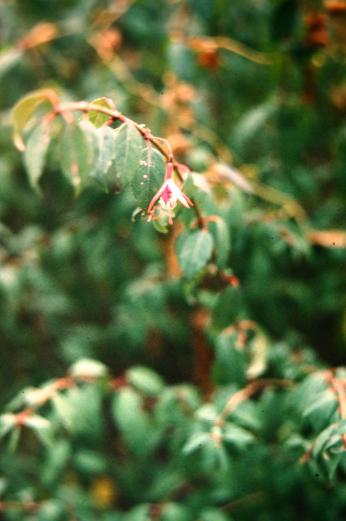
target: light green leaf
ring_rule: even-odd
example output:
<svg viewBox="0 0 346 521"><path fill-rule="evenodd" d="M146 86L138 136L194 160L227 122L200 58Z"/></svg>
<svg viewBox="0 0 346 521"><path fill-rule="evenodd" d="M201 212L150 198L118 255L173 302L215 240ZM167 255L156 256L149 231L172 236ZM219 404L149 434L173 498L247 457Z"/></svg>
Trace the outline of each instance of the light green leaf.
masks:
<svg viewBox="0 0 346 521"><path fill-rule="evenodd" d="M31 428L35 430L47 429L50 428L50 422L45 418L39 415L29 415L24 422L26 426Z"/></svg>
<svg viewBox="0 0 346 521"><path fill-rule="evenodd" d="M98 143L99 153L95 169L92 174L101 184L105 189L110 190L114 189L116 173L115 170L115 135L117 131L106 126L104 126L97 130Z"/></svg>
<svg viewBox="0 0 346 521"><path fill-rule="evenodd" d="M234 333L229 334L223 333L216 338L215 345L215 359L213 369L213 379L219 384L224 384L235 383L240 386L245 385L246 379L246 364L245 353L243 349L238 348L236 344L237 340L237 335Z"/></svg>
<svg viewBox="0 0 346 521"><path fill-rule="evenodd" d="M208 508L204 510L200 513L199 520L202 521L232 521L232 520L229 515L227 515L220 510L221 509L213 508Z"/></svg>
<svg viewBox="0 0 346 521"><path fill-rule="evenodd" d="M123 516L123 520L126 521L151 521L152 517L150 515L149 506L145 504L141 504L133 508L125 514Z"/></svg>
<svg viewBox="0 0 346 521"><path fill-rule="evenodd" d="M11 430L8 439L7 445L8 451L14 453L18 446L19 441L22 430L21 429L17 427L17 428Z"/></svg>
<svg viewBox="0 0 346 521"><path fill-rule="evenodd" d="M263 331L258 328L257 327L255 336L248 347L249 354L248 365L246 371L246 375L248 379L256 378L264 372L266 368L267 364L267 357L269 341Z"/></svg>
<svg viewBox="0 0 346 521"><path fill-rule="evenodd" d="M5 74L15 65L21 60L23 53L23 51L15 47L11 47L11 48L3 50L0 54L0 78Z"/></svg>
<svg viewBox="0 0 346 521"><path fill-rule="evenodd" d="M32 131L26 145L26 148L24 152L24 163L29 176L29 179L32 187L39 192L39 181L43 172L45 160L50 141L50 136L48 124L41 123Z"/></svg>
<svg viewBox="0 0 346 521"><path fill-rule="evenodd" d="M0 438L5 436L16 424L16 417L14 414L8 413L0 416Z"/></svg>
<svg viewBox="0 0 346 521"><path fill-rule="evenodd" d="M209 433L203 432L199 432L201 433L196 433L192 435L190 439L187 441L182 450L184 454L189 454L199 449L203 446L210 442L211 439Z"/></svg>
<svg viewBox="0 0 346 521"><path fill-rule="evenodd" d="M249 444L253 443L255 439L252 433L241 427L235 424L227 423L224 428L222 435L223 439L227 442L236 447L240 448L244 448Z"/></svg>
<svg viewBox="0 0 346 521"><path fill-rule="evenodd" d="M132 191L139 205L143 208L147 208L152 198L163 183L164 178L166 161L162 154L150 144L146 147L142 148L141 154L141 158L139 162L139 168L135 168L131 181Z"/></svg>
<svg viewBox="0 0 346 521"><path fill-rule="evenodd" d="M194 230L192 231L188 231L179 236L176 245L176 249L179 263L183 273L187 278L191 278L201 271L211 257L213 246L213 239L209 232L205 230Z"/></svg>
<svg viewBox="0 0 346 521"><path fill-rule="evenodd" d="M63 173L76 189L79 189L81 185L85 183L89 175L91 175L95 157L94 156L94 152L93 145L87 132L80 125L73 123L65 126L65 127L62 133L60 145L60 157Z"/></svg>
<svg viewBox="0 0 346 521"><path fill-rule="evenodd" d="M171 503L165 503L163 511L161 515L161 521L190 521L191 517L190 512L188 507L181 505L178 503L169 502Z"/></svg>
<svg viewBox="0 0 346 521"><path fill-rule="evenodd" d="M45 418L39 415L29 415L25 421L25 425L33 430L42 443L48 446L53 444L53 433L52 424Z"/></svg>
<svg viewBox="0 0 346 521"><path fill-rule="evenodd" d="M94 126L98 128L105 124L108 120L109 122L110 116L96 110L93 110L88 113L88 119ZM96 105L110 110L114 110L115 108L114 104L111 99L106 97L102 97L96 99L91 102L92 105Z"/></svg>
<svg viewBox="0 0 346 521"><path fill-rule="evenodd" d="M89 359L85 358L80 360L73 364L69 371L72 377L79 378L99 378L107 375L108 370L106 366L102 363L93 359Z"/></svg>
<svg viewBox="0 0 346 521"><path fill-rule="evenodd" d="M315 429L319 431L328 426L328 423L332 423L332 416L337 409L338 403L333 392L328 389L325 391L320 393L315 397L315 401L310 404L304 411L303 416L304 418L308 418L310 423Z"/></svg>
<svg viewBox="0 0 346 521"><path fill-rule="evenodd" d="M123 187L130 183L133 178L137 173L140 167L140 163L142 155L143 139L133 124L129 123L123 123L115 133L115 154L116 176L116 183L119 187Z"/></svg>
<svg viewBox="0 0 346 521"><path fill-rule="evenodd" d="M63 426L69 431L73 431L73 424L75 417L76 412L74 405L68 396L63 395L59 393L57 393L53 396L52 400L56 413Z"/></svg>
<svg viewBox="0 0 346 521"><path fill-rule="evenodd" d="M35 111L39 106L48 101L52 105L57 98L56 93L50 89L42 89L40 90L34 91L28 94L18 101L13 110L12 116L14 129L14 142L19 150L24 151L25 147L22 137L23 129L32 117Z"/></svg>
<svg viewBox="0 0 346 521"><path fill-rule="evenodd" d="M150 369L145 367L134 367L127 371L126 376L128 383L132 385L139 391L146 395L153 396L158 395L163 389L163 382L160 376Z"/></svg>
<svg viewBox="0 0 346 521"><path fill-rule="evenodd" d="M145 444L148 433L149 424L148 417L143 408L142 399L136 391L130 388L123 388L115 395L112 406L113 418L125 441L131 450L136 454L141 453Z"/></svg>
<svg viewBox="0 0 346 521"><path fill-rule="evenodd" d="M249 141L257 134L261 132L267 123L274 114L276 110L276 105L274 99L269 99L269 100L261 104L245 113L236 126L235 132L237 144L242 145Z"/></svg>
<svg viewBox="0 0 346 521"><path fill-rule="evenodd" d="M221 217L217 217L214 221L209 222L209 228L214 240L215 246L215 258L217 266L222 269L227 265L228 257L230 249L230 233L225 221Z"/></svg>

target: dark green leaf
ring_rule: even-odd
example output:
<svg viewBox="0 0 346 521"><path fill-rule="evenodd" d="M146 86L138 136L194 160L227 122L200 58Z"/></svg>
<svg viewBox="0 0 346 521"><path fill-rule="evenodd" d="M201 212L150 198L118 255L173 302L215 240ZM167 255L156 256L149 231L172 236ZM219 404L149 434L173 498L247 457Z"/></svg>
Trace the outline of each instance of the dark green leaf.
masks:
<svg viewBox="0 0 346 521"><path fill-rule="evenodd" d="M147 208L152 198L163 183L165 171L165 160L161 153L158 151L150 144L146 147L142 149L140 162L139 163L139 168L135 169L131 182L133 193L139 205L143 208Z"/></svg>
<svg viewBox="0 0 346 521"><path fill-rule="evenodd" d="M239 287L235 287L229 286L218 296L214 306L213 313L213 324L218 328L223 329L227 327L233 323L238 319L242 309L242 296L241 291Z"/></svg>
<svg viewBox="0 0 346 521"><path fill-rule="evenodd" d="M143 142L143 138L133 124L129 123L123 123L115 133L115 157L116 177L116 181L120 188L129 184L138 173L142 156Z"/></svg>
<svg viewBox="0 0 346 521"><path fill-rule="evenodd" d="M93 144L88 133L83 129L81 125L74 123L72 123L65 126L61 137L60 158L63 171L66 177L77 190L79 190L81 186L85 184L92 172L95 158Z"/></svg>
<svg viewBox="0 0 346 521"><path fill-rule="evenodd" d="M215 246L215 258L217 266L221 269L226 267L230 250L230 231L225 221L221 217L215 216L215 220L209 223L209 228L213 237Z"/></svg>
<svg viewBox="0 0 346 521"><path fill-rule="evenodd" d="M213 243L212 235L205 230L194 230L192 231L187 231L178 237L176 244L176 249L179 262L182 272L187 278L191 278L203 269L210 258L212 253Z"/></svg>

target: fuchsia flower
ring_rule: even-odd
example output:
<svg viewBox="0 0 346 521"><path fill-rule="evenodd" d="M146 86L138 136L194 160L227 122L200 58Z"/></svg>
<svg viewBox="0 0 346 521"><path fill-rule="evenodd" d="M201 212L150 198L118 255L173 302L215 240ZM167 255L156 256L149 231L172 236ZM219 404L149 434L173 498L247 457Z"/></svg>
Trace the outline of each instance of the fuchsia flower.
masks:
<svg viewBox="0 0 346 521"><path fill-rule="evenodd" d="M172 211L176 206L179 201L184 207L188 208L193 205L192 201L185 195L175 183L172 177L173 171L173 163L168 161L165 179L163 184L153 197L148 207L147 211L149 215L148 222L150 222L154 216L157 203L168 213L169 220L169 224L173 224L173 218L174 214Z"/></svg>

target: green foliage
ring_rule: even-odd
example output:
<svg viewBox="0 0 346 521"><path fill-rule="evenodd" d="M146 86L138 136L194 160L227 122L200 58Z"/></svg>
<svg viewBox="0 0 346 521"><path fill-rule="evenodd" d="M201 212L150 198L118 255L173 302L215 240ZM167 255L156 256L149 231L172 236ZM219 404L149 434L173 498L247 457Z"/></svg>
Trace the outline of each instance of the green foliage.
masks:
<svg viewBox="0 0 346 521"><path fill-rule="evenodd" d="M26 2L17 0L1 3L0 96L0 346L0 518L12 521L197 521L296 521L334 521L344 519L346 458L345 282L345 108L343 15L327 2L215 0L120 2L83 0Z"/></svg>
<svg viewBox="0 0 346 521"><path fill-rule="evenodd" d="M141 208L147 208L151 200L161 185L165 170L165 160L161 153L154 148L150 144L143 148L141 154L141 158L139 162L139 168L135 168L132 176L131 183L134 196L136 200Z"/></svg>
<svg viewBox="0 0 346 521"><path fill-rule="evenodd" d="M191 278L200 272L210 258L212 253L213 243L212 237L207 230L193 230L180 235L176 246L177 254L181 269L183 273L187 278Z"/></svg>

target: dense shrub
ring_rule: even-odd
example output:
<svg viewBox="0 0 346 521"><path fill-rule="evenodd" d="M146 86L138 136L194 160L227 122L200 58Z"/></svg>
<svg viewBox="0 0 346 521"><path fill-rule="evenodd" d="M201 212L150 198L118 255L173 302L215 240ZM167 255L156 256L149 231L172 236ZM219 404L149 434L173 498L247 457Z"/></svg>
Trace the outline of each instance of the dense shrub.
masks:
<svg viewBox="0 0 346 521"><path fill-rule="evenodd" d="M346 368L342 368L345 345L345 165L346 161L345 92L345 6L343 2L168 0L13 1L1 4L0 97L0 259L1 403L0 518L9 520L78 521L166 521L287 520L342 521L346 512Z"/></svg>

